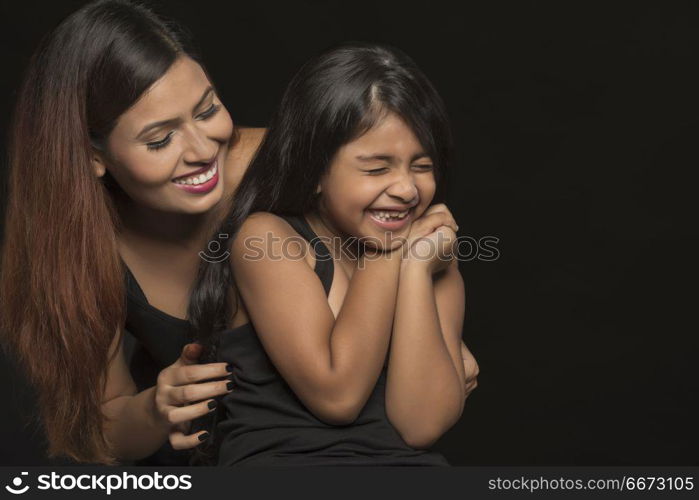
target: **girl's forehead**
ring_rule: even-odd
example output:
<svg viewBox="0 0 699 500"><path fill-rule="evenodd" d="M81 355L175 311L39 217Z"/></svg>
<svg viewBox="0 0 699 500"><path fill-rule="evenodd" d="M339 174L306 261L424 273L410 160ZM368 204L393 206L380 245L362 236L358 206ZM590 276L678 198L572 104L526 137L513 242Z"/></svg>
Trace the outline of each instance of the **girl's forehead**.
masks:
<svg viewBox="0 0 699 500"><path fill-rule="evenodd" d="M387 112L366 132L343 146L341 150L343 154L361 154L366 157L367 151L374 151L370 154L380 155L391 152L395 155L402 155L412 156L423 151L423 147L414 132L400 116L392 112Z"/></svg>

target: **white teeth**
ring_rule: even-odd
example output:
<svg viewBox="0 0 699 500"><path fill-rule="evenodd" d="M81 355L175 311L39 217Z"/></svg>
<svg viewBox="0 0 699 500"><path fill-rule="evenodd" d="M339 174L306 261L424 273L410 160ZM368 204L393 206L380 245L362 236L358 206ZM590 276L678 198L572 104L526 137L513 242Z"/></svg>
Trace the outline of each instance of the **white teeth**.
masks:
<svg viewBox="0 0 699 500"><path fill-rule="evenodd" d="M386 222L394 220L400 220L404 218L408 214L409 210L404 211L400 212L394 211L380 211L372 210L372 212L377 219Z"/></svg>
<svg viewBox="0 0 699 500"><path fill-rule="evenodd" d="M198 185L207 181L211 179L217 172L217 166L215 162L214 166L205 172L197 175L181 179L174 180L175 183L185 185Z"/></svg>

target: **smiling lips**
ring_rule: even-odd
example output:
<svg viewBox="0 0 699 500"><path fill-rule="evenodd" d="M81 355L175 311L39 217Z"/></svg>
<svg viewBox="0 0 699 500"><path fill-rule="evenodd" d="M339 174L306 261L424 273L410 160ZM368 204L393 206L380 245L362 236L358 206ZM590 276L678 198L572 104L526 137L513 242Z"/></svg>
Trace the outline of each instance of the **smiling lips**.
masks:
<svg viewBox="0 0 699 500"><path fill-rule="evenodd" d="M172 182L179 188L191 193L198 194L207 193L215 188L219 180L218 163L217 159L208 165L192 173L172 179Z"/></svg>
<svg viewBox="0 0 699 500"><path fill-rule="evenodd" d="M412 208L402 210L384 209L368 209L371 220L383 229L394 231L402 228L411 218Z"/></svg>

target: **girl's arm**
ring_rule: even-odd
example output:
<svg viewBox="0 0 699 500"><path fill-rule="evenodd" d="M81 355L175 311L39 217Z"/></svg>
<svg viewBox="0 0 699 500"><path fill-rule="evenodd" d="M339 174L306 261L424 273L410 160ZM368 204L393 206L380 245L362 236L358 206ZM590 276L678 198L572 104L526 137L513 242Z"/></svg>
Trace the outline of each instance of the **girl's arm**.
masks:
<svg viewBox="0 0 699 500"><path fill-rule="evenodd" d="M386 358L394 313L401 259L399 251L379 253L370 258L363 257L353 275L337 319L333 316L323 286L306 260L299 257L303 249L295 232L284 220L272 214L257 212L244 222L232 245L231 261L238 289L261 342L274 365L304 405L320 419L331 424L347 424L356 419L376 384Z"/></svg>
<svg viewBox="0 0 699 500"><path fill-rule="evenodd" d="M390 353L386 392L386 409L388 418L407 443L416 448L427 448L458 420L462 411L465 397L472 388L478 367L467 349L462 350L461 334L463 325L465 296L463 280L458 270L457 262L451 259L446 268L433 275L435 264L440 255L436 254L426 258L406 258L402 264ZM455 238L454 228L444 226L429 236L444 248L450 247ZM455 223L444 205L432 207L430 217L438 220L441 215L451 225ZM443 267L447 259L442 259L435 267ZM427 232L434 227L433 223L427 226Z"/></svg>
<svg viewBox="0 0 699 500"><path fill-rule="evenodd" d="M185 346L181 357L174 363L160 372L157 385L138 393L124 359L121 335L115 335L110 351L110 360L102 405L102 412L106 418L103 431L112 448L115 457L120 460L135 460L147 457L156 451L170 437L174 449L189 448L199 443L198 436L203 433L187 436L182 433L183 426L193 419L209 412L208 404L214 396L229 392L226 386L227 380L203 383L194 382L229 375L225 363L195 364L200 348L190 345ZM179 405L204 400L199 403L185 406Z"/></svg>
<svg viewBox="0 0 699 500"><path fill-rule="evenodd" d="M432 444L459 419L463 408L465 393L465 373L461 352L461 335L463 322L465 297L463 282L455 260L433 280L432 272L424 266L407 261L401 273L389 362L386 395L386 409L389 420L409 445L416 448L426 448Z"/></svg>

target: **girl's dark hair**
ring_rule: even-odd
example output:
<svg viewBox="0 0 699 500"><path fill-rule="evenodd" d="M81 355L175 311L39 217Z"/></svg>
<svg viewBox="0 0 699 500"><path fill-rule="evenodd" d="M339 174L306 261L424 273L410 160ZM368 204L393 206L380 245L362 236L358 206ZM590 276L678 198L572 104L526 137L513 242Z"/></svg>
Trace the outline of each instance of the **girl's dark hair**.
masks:
<svg viewBox="0 0 699 500"><path fill-rule="evenodd" d="M113 448L103 434L105 420L101 408L112 340L119 341L125 318L124 270L117 250L116 235L119 224L108 178L97 179L91 162L95 148L102 150L119 117L184 54L197 59L182 30L164 21L144 7L120 0L104 0L90 3L68 17L44 39L33 55L19 93L11 127L9 192L0 275L0 331L4 343L21 361L38 393L42 420L47 436L50 456L66 455L77 461L115 463Z"/></svg>
<svg viewBox="0 0 699 500"><path fill-rule="evenodd" d="M437 186L435 201L443 198L446 175L452 147L447 115L442 100L428 79L409 57L398 49L374 44L350 43L324 52L303 65L288 85L259 150L243 177L233 199L227 216L209 244L209 250L218 250L219 254L202 262L189 307L189 318L198 339L205 347L205 360L215 361L219 335L227 326L235 311L232 290L234 283L231 267L225 256L242 223L252 212L263 211L279 214L302 214L315 209L317 185L340 147L366 132L388 111L396 113L409 125L434 163ZM206 463L213 455L199 449L199 461ZM214 451L218 444L215 439L210 439L210 449Z"/></svg>

